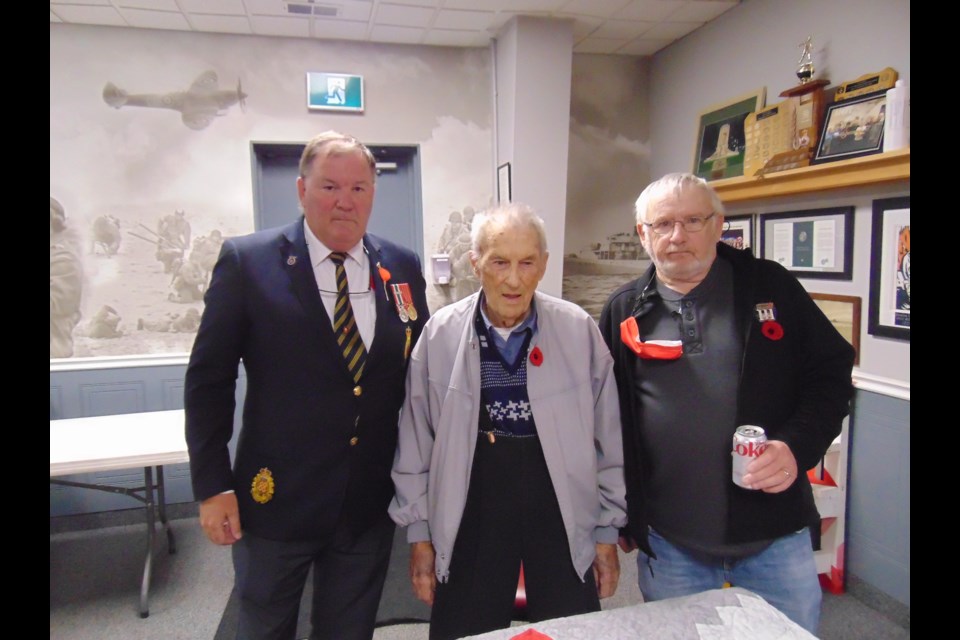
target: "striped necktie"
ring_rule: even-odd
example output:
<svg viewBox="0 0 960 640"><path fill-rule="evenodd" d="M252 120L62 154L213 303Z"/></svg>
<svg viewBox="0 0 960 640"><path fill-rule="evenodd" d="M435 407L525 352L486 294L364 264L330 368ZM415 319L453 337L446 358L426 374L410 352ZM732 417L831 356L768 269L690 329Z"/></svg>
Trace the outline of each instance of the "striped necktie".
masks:
<svg viewBox="0 0 960 640"><path fill-rule="evenodd" d="M355 319L349 297L347 278L344 263L347 254L343 252L332 252L329 257L336 267L336 275L337 295L333 317L333 329L345 360L355 383L359 382L362 375L366 359L367 353Z"/></svg>

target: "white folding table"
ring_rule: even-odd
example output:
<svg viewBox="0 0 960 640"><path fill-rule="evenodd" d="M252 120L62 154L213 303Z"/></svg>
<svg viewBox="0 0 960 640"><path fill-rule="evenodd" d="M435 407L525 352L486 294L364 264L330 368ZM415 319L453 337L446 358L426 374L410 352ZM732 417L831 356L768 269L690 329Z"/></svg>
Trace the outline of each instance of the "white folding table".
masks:
<svg viewBox="0 0 960 640"><path fill-rule="evenodd" d="M169 554L176 552L175 538L166 518L163 465L189 462L184 433L184 410L150 412L54 420L50 420L50 482L54 484L105 491L127 495L143 503L146 509L147 527L147 547L140 596L140 617L145 618L149 616L148 601L155 533L155 524L157 515L166 532ZM141 466L144 471L144 486L131 488L105 484L85 483L62 479L58 476L107 471Z"/></svg>

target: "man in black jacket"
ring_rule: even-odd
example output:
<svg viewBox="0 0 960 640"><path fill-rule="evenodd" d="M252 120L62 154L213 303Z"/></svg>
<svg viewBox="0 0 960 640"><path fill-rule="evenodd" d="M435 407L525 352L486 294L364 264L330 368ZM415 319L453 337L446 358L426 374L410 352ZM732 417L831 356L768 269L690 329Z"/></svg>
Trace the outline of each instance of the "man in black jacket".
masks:
<svg viewBox="0 0 960 640"><path fill-rule="evenodd" d="M624 550L638 549L638 582L645 601L686 595L731 584L756 592L810 632L817 634L821 596L809 530L820 523L806 471L816 465L841 430L853 391L851 378L854 352L792 275L779 265L720 243L725 210L715 191L703 180L690 174L669 174L649 185L636 201L637 232L653 263L643 276L617 289L606 302L600 318L601 331L614 357L621 405L629 524L620 542ZM760 425L768 437L766 449L750 463L738 486L732 479L732 440L739 425Z"/></svg>

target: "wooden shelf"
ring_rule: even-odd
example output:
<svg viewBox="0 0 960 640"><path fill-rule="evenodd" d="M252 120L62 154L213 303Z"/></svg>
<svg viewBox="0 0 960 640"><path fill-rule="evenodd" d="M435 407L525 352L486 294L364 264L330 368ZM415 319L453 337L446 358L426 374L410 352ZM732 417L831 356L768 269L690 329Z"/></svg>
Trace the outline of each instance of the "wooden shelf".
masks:
<svg viewBox="0 0 960 640"><path fill-rule="evenodd" d="M787 170L758 177L739 177L711 181L710 185L715 189L725 204L786 196L874 184L910 180L910 148L898 150L851 159Z"/></svg>

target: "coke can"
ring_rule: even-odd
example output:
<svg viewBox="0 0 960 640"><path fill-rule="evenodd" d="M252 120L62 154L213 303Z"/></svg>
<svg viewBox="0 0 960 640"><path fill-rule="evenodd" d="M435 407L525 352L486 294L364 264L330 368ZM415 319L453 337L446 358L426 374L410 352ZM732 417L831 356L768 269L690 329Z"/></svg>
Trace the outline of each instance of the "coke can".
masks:
<svg viewBox="0 0 960 640"><path fill-rule="evenodd" d="M750 489L742 483L742 478L749 463L763 453L766 447L767 439L763 428L753 425L742 425L736 429L733 439L732 456L732 479L735 484L744 488Z"/></svg>

